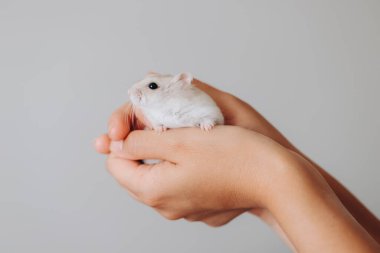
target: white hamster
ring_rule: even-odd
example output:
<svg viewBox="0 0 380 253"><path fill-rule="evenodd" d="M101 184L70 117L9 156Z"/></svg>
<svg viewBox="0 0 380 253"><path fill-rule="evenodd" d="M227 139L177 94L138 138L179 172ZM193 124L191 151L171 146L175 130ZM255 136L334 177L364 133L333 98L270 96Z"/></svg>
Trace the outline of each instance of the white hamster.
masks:
<svg viewBox="0 0 380 253"><path fill-rule="evenodd" d="M222 113L212 98L192 84L193 76L188 73L181 73L175 76L169 75L164 75L156 73L149 73L144 79L134 84L128 91L129 97L134 107L138 108L155 131L161 132L171 128L192 127L199 127L204 130L209 131L216 125L224 125L224 118ZM146 164L155 164L160 162L160 160L154 160L151 159L142 161Z"/></svg>
<svg viewBox="0 0 380 253"><path fill-rule="evenodd" d="M153 129L159 132L172 128L191 127L199 127L206 131L210 130L216 125L224 125L224 118L219 108L210 96L192 84L193 76L188 73L181 73L175 76L169 75L164 75L156 73L149 73L144 79L134 84L128 91L129 97L134 107L137 107L142 113Z"/></svg>

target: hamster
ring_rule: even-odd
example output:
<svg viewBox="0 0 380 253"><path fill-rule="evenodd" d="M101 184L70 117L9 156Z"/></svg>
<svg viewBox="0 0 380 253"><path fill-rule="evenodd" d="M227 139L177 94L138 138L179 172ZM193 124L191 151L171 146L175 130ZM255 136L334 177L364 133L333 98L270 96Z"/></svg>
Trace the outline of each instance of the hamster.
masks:
<svg viewBox="0 0 380 253"><path fill-rule="evenodd" d="M139 109L155 131L161 132L171 128L192 127L198 127L209 132L215 125L224 125L224 118L219 108L210 96L192 84L193 76L189 73L181 73L175 76L169 75L164 75L156 73L149 73L144 79L134 84L128 91L129 97L133 106Z"/></svg>
<svg viewBox="0 0 380 253"><path fill-rule="evenodd" d="M141 111L153 130L161 132L171 128L192 127L198 127L205 131L209 131L216 125L224 125L224 118L222 112L210 96L192 84L193 76L189 73L181 73L175 76L169 75L164 75L156 73L149 73L144 79L134 84L128 91L129 98L133 106L132 108L137 108ZM160 160L154 160L151 159L142 161L146 164L155 164L160 162Z"/></svg>

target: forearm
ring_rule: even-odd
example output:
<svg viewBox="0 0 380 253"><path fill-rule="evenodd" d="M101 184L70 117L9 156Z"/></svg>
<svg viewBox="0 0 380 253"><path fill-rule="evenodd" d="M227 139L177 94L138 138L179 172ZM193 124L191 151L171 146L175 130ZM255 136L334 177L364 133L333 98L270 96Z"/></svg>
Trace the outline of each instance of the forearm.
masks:
<svg viewBox="0 0 380 253"><path fill-rule="evenodd" d="M296 148L273 126L258 112L248 104L234 96L224 92L222 92L196 79L194 83L197 87L208 93L215 101L219 106L225 116L226 124L233 125L237 125L260 133L274 140L288 149L297 153L313 164L329 185L346 208L365 229L380 243L380 221L357 199L344 187L335 179L331 176L322 168L316 164Z"/></svg>
<svg viewBox="0 0 380 253"><path fill-rule="evenodd" d="M290 162L288 168L277 171L277 175L273 177L275 181L272 185L277 185L272 189L268 204L268 208L280 225L291 242L298 252L376 252L380 250L379 246L376 242L367 232L352 216L341 203L321 175L314 169L312 165L303 159L297 159L297 162Z"/></svg>
<svg viewBox="0 0 380 253"><path fill-rule="evenodd" d="M308 161L310 161L319 172L324 178L342 203L345 207L351 214L371 235L380 245L380 222L378 218L373 214L349 191L339 182L332 176L322 168L309 159ZM308 159L306 156L302 156L307 159Z"/></svg>
<svg viewBox="0 0 380 253"><path fill-rule="evenodd" d="M261 115L253 109L254 117L253 118L257 119L261 123L257 124L257 131L264 133L269 137L273 139L279 143L283 146L297 153L310 162L319 172L327 182L342 203L352 215L371 235L380 244L380 222L378 218L373 214L350 192L339 182L322 168L317 164L310 159L301 152L293 145L273 126Z"/></svg>

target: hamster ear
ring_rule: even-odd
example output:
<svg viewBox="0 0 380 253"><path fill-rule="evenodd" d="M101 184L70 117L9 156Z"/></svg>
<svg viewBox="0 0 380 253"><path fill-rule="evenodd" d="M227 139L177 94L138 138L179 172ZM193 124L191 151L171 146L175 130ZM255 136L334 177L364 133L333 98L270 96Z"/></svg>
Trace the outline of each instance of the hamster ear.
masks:
<svg viewBox="0 0 380 253"><path fill-rule="evenodd" d="M180 82L181 82L191 85L193 79L193 75L190 73L184 72L186 73L181 73L176 75L176 76L173 77L172 81L173 83Z"/></svg>
<svg viewBox="0 0 380 253"><path fill-rule="evenodd" d="M145 75L148 76L156 76L160 74L154 71L150 70L151 71L147 71L149 72Z"/></svg>

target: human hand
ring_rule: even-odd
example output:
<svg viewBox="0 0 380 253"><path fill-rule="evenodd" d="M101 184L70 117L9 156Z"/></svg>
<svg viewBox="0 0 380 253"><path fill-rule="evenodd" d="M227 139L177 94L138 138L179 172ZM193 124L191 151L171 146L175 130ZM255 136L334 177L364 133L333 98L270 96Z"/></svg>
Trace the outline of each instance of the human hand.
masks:
<svg viewBox="0 0 380 253"><path fill-rule="evenodd" d="M208 224L217 226L234 217L237 212L258 207L271 213L290 244L298 252L318 252L322 249L326 252L348 252L351 248L355 252L377 252L379 247L372 237L362 228L343 206L321 175L301 156L288 150L271 139L255 132L234 126L217 126L213 131L205 132L197 128L189 128L175 129L159 134L152 131L132 131L125 141L111 142L111 152L108 159L107 166L114 178L138 200L152 207L168 219L186 218L192 220L202 220ZM140 159L161 159L161 163L150 165L139 163Z"/></svg>
<svg viewBox="0 0 380 253"><path fill-rule="evenodd" d="M219 126L207 133L195 128L181 129L173 129L159 135L151 131L132 131L126 140L111 143L111 153L108 159L107 166L110 172L120 184L128 190L134 198L154 208L164 216L169 219L187 218L189 220L202 220L211 225L215 226L223 224L242 212L251 208L265 206L270 192L274 189L273 185L269 186L268 178L275 179L270 175L278 168L283 168L283 162L288 153L283 147L272 140L260 134L239 127ZM159 159L164 161L158 164L150 165L139 163L140 159Z"/></svg>
<svg viewBox="0 0 380 253"><path fill-rule="evenodd" d="M312 163L307 166L309 171L322 182L323 182L317 172L320 172L343 202L349 210L354 210L354 214L361 224L367 228L374 234L376 234L376 226L371 225L378 220L338 182L317 165L310 160L306 158L293 146L267 121L256 111L250 106L236 97L218 90L201 82L196 80L194 84L199 88L207 92L218 104L225 116L226 124L238 125L255 131L271 138L283 146L294 152L304 162L310 161ZM125 139L132 129L130 126L131 122L126 115L130 115L130 111L127 104L114 113L110 120L110 127L108 135L104 135L97 139L96 146L98 152L108 154L111 140L121 140ZM256 207L250 211L265 221L281 234L287 243L293 248L293 243L290 242L287 231L285 232L283 226L288 227L298 227L297 230L301 232L298 236L300 238L299 245L302 241L306 245L310 245L305 239L301 239L308 235L302 234L303 231L294 220L293 210L295 210L295 205L300 203L295 202L292 209L288 213L281 211L274 216L269 209ZM190 220L201 220L211 225L222 225L248 209L246 208L217 210L215 211L195 212L185 217ZM320 189L316 192L326 192L326 184L321 187L310 187L310 184L304 184L303 181L308 181L309 176L301 177L296 176L297 181L307 188ZM315 213L311 215L303 212L296 217L305 216L306 220L310 220L306 217L314 216L321 213L319 208L312 207L309 211ZM308 197L300 196L297 201L306 200L310 201L299 210L305 210L304 207L313 206L316 201ZM135 161L124 159L124 168L140 166ZM320 232L331 226L319 222L308 225L312 226L319 225ZM277 216L287 215L288 224L282 222L280 227ZM143 126L144 122L143 117L136 112L137 123ZM278 208L279 211L290 204L285 201L277 201L284 204L283 208ZM326 231L319 235L328 235L327 238L331 239L331 233L325 233ZM338 202L335 196L330 192L334 203ZM320 221L332 222L331 220L322 218ZM357 231L362 230L357 227L351 230ZM355 210L365 210L362 212L356 212ZM340 213L345 212L345 210L340 210ZM296 200L293 196L290 200ZM296 231L290 230L291 234ZM367 217L374 217L368 220ZM273 181L271 185L276 185ZM112 153L109 157L113 157ZM302 167L301 171L305 171ZM294 241L297 237L293 237Z"/></svg>
<svg viewBox="0 0 380 253"><path fill-rule="evenodd" d="M258 113L249 105L243 101L232 95L217 89L198 80L194 80L193 84L197 87L210 95L215 101L221 109L224 115L226 125L235 125L244 127L248 129L254 130L267 135L275 139L283 138L278 132L274 131L270 124ZM126 104L114 112L110 118L108 135L104 135L98 138L96 145L98 152L108 154L110 142L112 140L124 140L131 130L133 130L133 126L142 129L146 124L142 114L134 110L130 104ZM244 209L240 210L230 210L223 212L208 213L197 215L193 215L187 218L189 220L213 221L208 223L218 224L222 225L246 211L248 209ZM268 211L255 208L254 214L261 213L260 217L267 222L270 215L266 213ZM273 224L272 220L270 223Z"/></svg>

